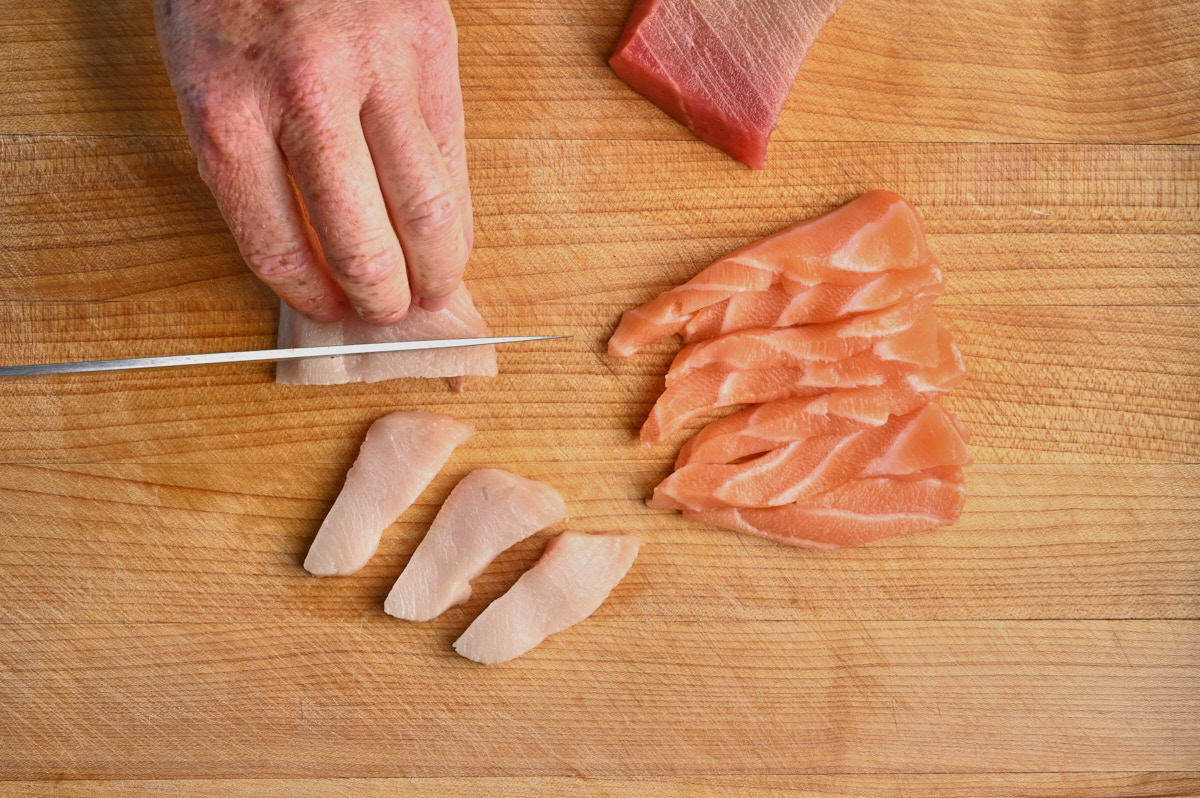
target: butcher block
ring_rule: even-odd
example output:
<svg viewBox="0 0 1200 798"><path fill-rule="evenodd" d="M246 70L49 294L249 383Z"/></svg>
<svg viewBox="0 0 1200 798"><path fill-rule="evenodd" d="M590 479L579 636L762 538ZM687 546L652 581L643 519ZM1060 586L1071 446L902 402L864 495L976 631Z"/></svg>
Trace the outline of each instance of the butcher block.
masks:
<svg viewBox="0 0 1200 798"><path fill-rule="evenodd" d="M498 378L473 378L459 395L439 379L312 387L276 385L270 363L14 379L0 382L0 794L27 796L501 796L546 794L628 796L1176 796L1200 794L1200 6L1193 0L1050 2L1043 0L848 0L811 50L758 172L707 146L621 82L606 65L631 0L456 0L476 236L466 281L496 334L572 337L502 348ZM620 313L689 277L718 256L875 188L897 191L919 208L949 286L936 311L963 349L970 375L944 402L973 432L966 511L956 526L832 552L799 549L685 521L642 502L670 469L680 440L643 450L636 436L678 343L665 340L628 360L604 352ZM187 146L144 0L0 2L0 365L262 348L273 345L279 302L248 273ZM553 530L508 550L476 582L470 600L425 624L385 616L382 600L457 479L483 466L550 482L566 499L573 529L636 534L645 545L630 573L593 616L514 661L488 669L457 656L451 642L533 562ZM443 412L477 429L354 577L315 579L300 564L371 421L401 408Z"/></svg>

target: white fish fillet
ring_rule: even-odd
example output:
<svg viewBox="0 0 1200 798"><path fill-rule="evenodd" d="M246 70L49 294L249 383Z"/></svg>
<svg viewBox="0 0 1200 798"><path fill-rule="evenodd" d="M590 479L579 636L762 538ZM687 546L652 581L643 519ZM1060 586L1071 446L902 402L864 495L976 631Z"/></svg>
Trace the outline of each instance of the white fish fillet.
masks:
<svg viewBox="0 0 1200 798"><path fill-rule="evenodd" d="M352 312L339 322L323 324L312 321L296 313L285 304L281 305L277 347L287 348L365 343L484 337L492 336L490 329L477 310L466 287L461 285L452 296L452 303L443 311L431 312L413 306L400 322L384 327L369 324ZM498 370L494 344L462 348L343 356L335 358L314 358L276 363L276 382L287 384L339 384L351 382L373 382L405 377L495 376Z"/></svg>
<svg viewBox="0 0 1200 798"><path fill-rule="evenodd" d="M454 647L460 655L486 665L497 664L517 657L532 649L548 636L584 620L598 608L630 569L641 544L634 536L591 535L576 531L567 531L549 541L541 557L504 595L492 602L455 642Z"/></svg>
<svg viewBox="0 0 1200 798"><path fill-rule="evenodd" d="M454 449L474 434L474 429L447 416L421 411L400 411L380 418L371 425L355 462L347 474L344 486L311 545L304 563L305 569L316 576L349 575L361 569L376 551L383 532L411 505L447 461Z"/></svg>
<svg viewBox="0 0 1200 798"><path fill-rule="evenodd" d="M412 621L426 621L467 600L472 593L469 581L480 575L498 554L520 541L567 518L567 509L558 492L550 485L497 469L479 469L463 478L447 498L430 528L386 599L385 610L390 615Z"/></svg>

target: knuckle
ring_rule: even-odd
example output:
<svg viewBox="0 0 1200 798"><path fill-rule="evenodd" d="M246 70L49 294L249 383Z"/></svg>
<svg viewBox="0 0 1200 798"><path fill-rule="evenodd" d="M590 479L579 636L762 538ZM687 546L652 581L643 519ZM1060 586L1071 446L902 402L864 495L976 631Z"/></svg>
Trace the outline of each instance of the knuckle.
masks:
<svg viewBox="0 0 1200 798"><path fill-rule="evenodd" d="M299 57L290 60L281 73L276 90L276 98L282 113L288 118L309 128L325 127L335 108L334 95L329 76L336 73L336 69L327 68L324 58L307 58Z"/></svg>
<svg viewBox="0 0 1200 798"><path fill-rule="evenodd" d="M407 295L399 298L387 308L369 309L359 309L359 313L362 318L370 323L383 326L390 325L398 322L407 314L410 307L410 300Z"/></svg>
<svg viewBox="0 0 1200 798"><path fill-rule="evenodd" d="M453 293L457 288L461 281L462 271L456 271L448 275L442 275L432 280L426 282L421 291L422 296L428 298L439 298L447 296Z"/></svg>
<svg viewBox="0 0 1200 798"><path fill-rule="evenodd" d="M234 161L245 151L248 138L256 128L262 127L251 104L214 85L197 82L180 91L179 103L203 172L214 173L223 166Z"/></svg>
<svg viewBox="0 0 1200 798"><path fill-rule="evenodd" d="M330 269L346 283L367 288L381 284L395 274L399 266L398 253L385 245L381 239L349 249L346 253L328 259Z"/></svg>
<svg viewBox="0 0 1200 798"><path fill-rule="evenodd" d="M459 220L459 212L457 203L450 190L439 190L433 193L417 196L403 207L403 224L407 231L420 238L436 238L449 234Z"/></svg>
<svg viewBox="0 0 1200 798"><path fill-rule="evenodd" d="M465 141L461 129L456 129L449 139L438 143L438 147L443 159L452 175L461 163L465 165L466 159Z"/></svg>
<svg viewBox="0 0 1200 798"><path fill-rule="evenodd" d="M427 52L440 51L457 47L457 30L451 10L445 0L429 0L420 4L415 19L414 41L421 50Z"/></svg>
<svg viewBox="0 0 1200 798"><path fill-rule="evenodd" d="M311 251L303 245L297 245L278 252L251 252L246 254L246 259L252 271L267 283L283 283L295 281L304 275L311 263Z"/></svg>

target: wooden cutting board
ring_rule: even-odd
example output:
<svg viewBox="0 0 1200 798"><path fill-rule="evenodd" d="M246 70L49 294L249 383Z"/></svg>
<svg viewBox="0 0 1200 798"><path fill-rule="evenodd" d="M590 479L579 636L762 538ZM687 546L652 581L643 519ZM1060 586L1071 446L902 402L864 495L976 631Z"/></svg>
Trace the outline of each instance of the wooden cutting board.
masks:
<svg viewBox="0 0 1200 798"><path fill-rule="evenodd" d="M0 385L0 781L0 793L22 795L777 795L1179 795L1200 793L1200 87L1200 3L850 0L814 47L772 141L768 169L754 173L700 142L618 81L604 64L629 7L628 0L457 1L477 234L468 283L497 333L571 333L571 340L503 350L500 375L455 396L439 381L305 388L277 386L267 365L6 381ZM724 252L877 187L900 191L920 208L950 284L937 312L967 354L971 377L948 402L974 432L968 508L958 526L845 551L811 552L687 523L640 503L671 465L674 445L642 450L634 438L676 344L665 342L628 361L603 353L619 312L686 278ZM0 363L260 348L272 344L278 304L248 274L194 166L156 50L146 2L0 3ZM558 486L580 530L635 532L646 544L632 572L595 616L511 664L487 670L455 656L450 641L539 554L544 534L505 554L477 581L471 601L422 626L384 616L381 600L456 479L482 465L508 468ZM370 421L400 407L447 412L479 429L354 578L316 581L299 564Z"/></svg>

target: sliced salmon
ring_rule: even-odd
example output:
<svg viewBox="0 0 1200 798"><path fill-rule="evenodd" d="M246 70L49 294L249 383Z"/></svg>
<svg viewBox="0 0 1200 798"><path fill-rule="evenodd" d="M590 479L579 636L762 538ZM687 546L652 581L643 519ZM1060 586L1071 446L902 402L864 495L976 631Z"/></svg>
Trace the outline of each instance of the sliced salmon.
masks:
<svg viewBox="0 0 1200 798"><path fill-rule="evenodd" d="M761 403L789 397L813 397L823 394L825 389L805 384L806 369L802 367L783 367L759 370L739 371L721 363L694 370L662 393L642 426L640 436L643 447L648 447L665 440L689 421L717 409L734 405Z"/></svg>
<svg viewBox="0 0 1200 798"><path fill-rule="evenodd" d="M676 468L693 463L726 463L775 449L795 441L819 435L840 434L885 423L889 417L910 413L947 392L963 378L966 366L948 331L938 330L943 359L952 366L948 368L941 363L909 375L898 372L882 384L832 390L815 397L791 397L754 406L712 422L685 443L677 457Z"/></svg>
<svg viewBox="0 0 1200 798"><path fill-rule="evenodd" d="M824 215L799 224L736 251L715 262L687 282L624 314L609 343L609 354L628 357L646 345L681 330L696 312L745 291L766 291L777 284L788 294L799 294L822 283L838 286L863 286L888 271L929 268L936 263L924 239L921 222L914 208L900 196L888 191L871 191Z"/></svg>
<svg viewBox="0 0 1200 798"><path fill-rule="evenodd" d="M765 508L746 508L730 507L683 512L684 518L770 539L791 545L830 549L864 544L891 536L953 524L960 517L965 501L965 486L961 467L943 467L904 477L868 477L850 481L809 501Z"/></svg>
<svg viewBox="0 0 1200 798"><path fill-rule="evenodd" d="M689 421L713 410L733 405L763 403L791 397L815 397L831 390L891 385L893 391L902 379L921 374L929 363L942 364L946 348L954 349L949 334L941 334L931 316L926 316L892 336L875 340L868 338L840 338L826 334L810 350L822 355L841 345L849 353L862 346L866 349L842 360L806 360L769 348L780 339L770 336L754 340L720 361L676 372L679 376L667 375L667 387L649 414L641 432L642 445L649 446L664 440ZM767 364L766 368L752 367L738 361L742 358ZM930 383L931 376L918 377L921 386ZM939 390L933 385L928 385L926 392ZM950 379L939 370L937 376ZM859 412L871 412L871 408L862 408ZM750 351L766 353L752 356Z"/></svg>
<svg viewBox="0 0 1200 798"><path fill-rule="evenodd" d="M757 327L783 327L830 322L853 314L881 309L921 294L940 294L945 285L942 272L934 263L915 269L887 271L863 286L844 286L822 283L795 294L789 293L778 282L767 290L743 292L696 312L683 328L681 334L685 345L711 339L737 331Z"/></svg>
<svg viewBox="0 0 1200 798"><path fill-rule="evenodd" d="M962 466L971 462L962 430L936 402L931 402L910 414L892 417L886 424L845 433L800 439L744 462L733 464L694 463L680 468L660 483L648 504L655 509L708 510L723 507L771 507L805 501L851 480L867 476L899 476L937 466Z"/></svg>
<svg viewBox="0 0 1200 798"><path fill-rule="evenodd" d="M877 339L901 334L918 324L923 337L904 346L924 345L927 358L936 359L936 326L929 314L937 295L923 294L900 304L824 324L811 324L782 328L751 328L685 346L673 360L667 375L667 386L692 370L719 362L740 370L804 364L813 361L839 361L870 348Z"/></svg>
<svg viewBox="0 0 1200 798"><path fill-rule="evenodd" d="M693 463L714 463L725 464L774 450L793 442L819 436L845 434L875 425L857 419L824 413L808 412L807 408L821 397L793 397L751 407L712 422L686 442L679 452L675 465L676 470Z"/></svg>

